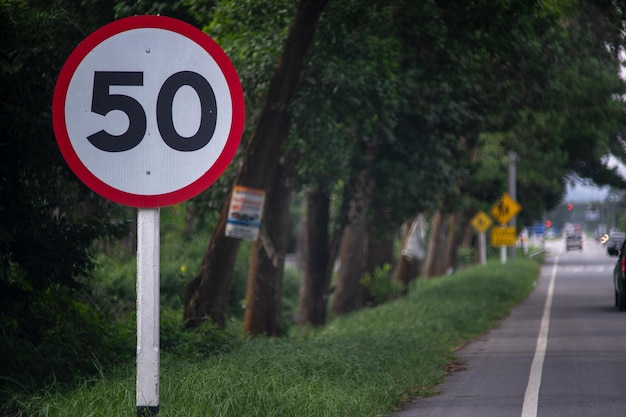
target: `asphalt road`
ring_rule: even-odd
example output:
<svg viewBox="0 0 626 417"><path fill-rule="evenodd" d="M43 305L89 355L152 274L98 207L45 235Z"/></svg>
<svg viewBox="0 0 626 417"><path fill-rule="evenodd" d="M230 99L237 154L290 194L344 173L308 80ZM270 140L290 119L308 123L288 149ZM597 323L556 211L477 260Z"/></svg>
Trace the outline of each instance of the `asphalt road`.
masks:
<svg viewBox="0 0 626 417"><path fill-rule="evenodd" d="M626 416L626 313L620 313L614 306L612 271L616 259L607 255L604 246L586 238L583 251L564 252L565 245L562 240L546 244L550 255L543 266L537 286L531 295L513 310L500 326L469 344L457 353L468 369L453 373L439 388L442 393L437 396L415 400L391 417L591 417Z"/></svg>

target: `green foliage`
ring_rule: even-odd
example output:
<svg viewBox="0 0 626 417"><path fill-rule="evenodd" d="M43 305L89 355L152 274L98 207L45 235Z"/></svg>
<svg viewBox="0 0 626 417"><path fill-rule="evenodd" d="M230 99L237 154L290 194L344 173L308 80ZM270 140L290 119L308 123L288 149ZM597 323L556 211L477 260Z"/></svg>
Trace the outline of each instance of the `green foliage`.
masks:
<svg viewBox="0 0 626 417"><path fill-rule="evenodd" d="M179 310L165 309L160 313L160 347L163 354L170 355L191 360L204 360L214 355L227 352L233 349L238 343L238 338L231 333L220 330L213 324L208 321L203 322L200 326L192 331L185 331L181 323L182 321L182 314Z"/></svg>
<svg viewBox="0 0 626 417"><path fill-rule="evenodd" d="M245 311L248 270L248 262L250 255L251 244L250 241L243 241L240 245L233 273L231 290L229 295L228 310L228 315L232 321L241 320L243 319Z"/></svg>
<svg viewBox="0 0 626 417"><path fill-rule="evenodd" d="M54 381L61 383L68 383L81 376L94 375L103 365L108 367L129 362L134 354L134 330L123 323L117 323L112 318L92 306L88 301L77 301L77 295L59 286L54 286L32 298L29 313L28 327L4 313L0 317L2 321L0 348L4 354L0 358L0 388L3 392L21 389L30 390L42 387Z"/></svg>
<svg viewBox="0 0 626 417"><path fill-rule="evenodd" d="M474 248L470 247L459 247L457 251L457 259L460 264L465 266L472 265L476 258L476 252Z"/></svg>
<svg viewBox="0 0 626 417"><path fill-rule="evenodd" d="M333 214L342 188L350 189L350 177L367 163L376 182L375 205L388 207L378 220L396 223L421 211L440 207L446 199L457 208L492 200L502 192L506 150L515 150L519 154L518 197L529 220L558 202L568 173L616 185L625 185L599 163L608 151L625 158L623 104L624 82L617 77L625 8L616 8L614 2L557 1L438 2L392 1L364 2L350 0L330 2L320 22L293 112L292 146L302 157L297 166L303 189L320 184L333 190ZM146 13L160 13L204 25L204 30L218 41L237 67L246 95L248 134L255 124L293 16L295 2L284 0L157 1L61 0L52 2L0 0L0 203L0 346L5 354L0 365L4 383L29 386L47 382L53 373L61 381L128 359L135 296L136 256L129 247L92 257L95 240L112 243L129 232L130 211L101 200L76 181L59 154L50 124L50 107L56 75L72 49L90 32L117 17ZM243 399L274 398L257 407L260 414L269 414L270 406L289 414L284 397L291 396L306 408L316 403L325 408L313 415L367 414L351 408L363 392L358 385L368 372L353 373L342 392L325 380L336 381L359 365L384 380L383 367L398 359L386 358L372 364L362 351L373 346L388 348L383 341L415 330L429 337L433 329L404 327L403 318L430 317L421 308L428 296L449 302L440 321L432 320L447 332L441 339L459 340L456 331L491 321L492 298L509 299L511 288L483 288L484 282L478 278L418 284L419 300L398 302L411 316L398 316L376 309L390 323L403 323L396 329L374 328L372 316L355 314L355 325L339 320L324 330L287 340L249 341L261 356L252 357L236 348L233 339L208 325L197 333L184 333L177 324L183 285L198 271L210 234L236 173L237 163L208 191L184 205L162 209L162 257L161 270L164 352L213 362L212 353L233 349L233 359L251 366L241 371L234 361L213 380L201 373L194 382L208 388L212 382L230 386L230 373L240 372ZM228 314L235 321L242 317L250 246L243 242L236 265ZM285 271L283 317L290 324L297 311L299 276L293 271ZM375 298L393 297L395 289L382 269L365 278ZM166 369L172 384L191 393L176 392L191 408L201 406L174 369ZM263 386L259 362L275 372L276 384ZM125 385L110 396L120 405L132 400ZM466 305L478 288L493 297ZM475 323L466 322L457 308L476 312ZM217 415L220 411L188 409L188 415ZM326 404L309 394L333 395L337 401ZM226 412L244 413L240 405L228 403ZM335 345L350 353L334 359ZM288 355L292 362L273 361ZM306 378L291 381L289 373ZM186 362L187 372L198 365ZM428 358L431 351L417 351Z"/></svg>
<svg viewBox="0 0 626 417"><path fill-rule="evenodd" d="M135 0L131 1L125 0L116 0L114 9L116 18L138 15L150 14L155 15L161 15L176 18L192 24L196 23L195 19L192 15L187 7L188 0L161 1L145 0ZM206 1L206 9L210 9L212 1Z"/></svg>
<svg viewBox="0 0 626 417"><path fill-rule="evenodd" d="M199 270L203 255L210 238L210 231L214 224L204 217L213 210L205 209L205 213L197 213L193 211L194 207L189 201L170 207L161 208L161 279L162 305L177 309L182 305L182 295L184 284L192 278L195 273Z"/></svg>
<svg viewBox="0 0 626 417"><path fill-rule="evenodd" d="M394 140L393 129L397 123L396 112L402 104L396 79L399 66L401 45L393 35L388 7L385 3L369 4L351 0L329 3L319 21L310 58L302 77L302 85L292 106L295 131L291 138L291 145L302 157L297 167L301 181L313 184L320 182L325 185L327 177L333 180L345 179L353 163L359 163L367 143Z"/></svg>
<svg viewBox="0 0 626 417"><path fill-rule="evenodd" d="M93 274L93 281L90 287L94 297L104 309L115 312L117 316L122 315L130 309L134 308L136 297L136 258L132 253L128 253L119 258L115 258L111 255L99 254L95 259L97 266Z"/></svg>
<svg viewBox="0 0 626 417"><path fill-rule="evenodd" d="M533 19L527 18L519 31L527 38L537 36L541 42L534 42L532 52L524 67L538 66L532 74L544 74L533 78L534 86L520 106L505 143L508 148L515 149L520 157L518 189L528 200L523 207L532 208L531 212L521 213L526 219L537 218L546 210L557 205L564 190L564 177L580 177L592 179L599 184L610 184L623 187L623 180L614 172L603 166L603 160L610 151L623 158L624 151L621 139L624 129L622 94L626 85L619 77L620 63L615 48L623 41L620 34L622 23L618 10L607 4L572 1L560 8L545 8L540 18L549 23L543 27L533 23ZM526 44L515 44L516 48L527 51ZM523 27L530 29L522 32Z"/></svg>
<svg viewBox="0 0 626 417"><path fill-rule="evenodd" d="M290 328L296 324L300 302L300 296L299 296L301 280L301 274L297 269L291 268L285 268L283 277L282 306L281 319L282 317L281 330L282 333L288 333Z"/></svg>
<svg viewBox="0 0 626 417"><path fill-rule="evenodd" d="M28 387L50 382L52 375L59 381L67 381L71 376L90 373L97 369L97 361L112 362L124 358L126 353L124 331L117 328L107 315L91 305L87 296L88 276L92 269L91 249L95 240L104 236L121 236L125 229L125 224L113 220L118 213L111 205L95 197L71 175L57 148L50 119L52 97L57 74L72 49L91 31L113 17L108 1L69 1L47 2L2 0L0 4L0 91L0 124L3 128L0 134L0 268L0 339L3 355L0 366L3 386L13 382Z"/></svg>
<svg viewBox="0 0 626 417"><path fill-rule="evenodd" d="M392 279L391 274L392 268L391 264L387 263L379 267L376 267L372 272L366 273L360 282L367 290L374 306L397 298L402 294L403 288L402 283Z"/></svg>
<svg viewBox="0 0 626 417"><path fill-rule="evenodd" d="M377 416L390 414L394 408L406 402L416 394L427 395L446 375L445 365L453 360L454 349L492 327L532 290L540 265L526 258L503 265L494 263L435 280L419 280L407 298L338 318L324 328L294 332L286 338L250 338L226 353L203 360L166 356L162 362L161 399L162 412L170 416L246 415L263 416L305 415L310 416ZM134 387L134 366L111 372L70 392L56 393L40 396L19 396L13 404L19 404L24 416L82 416L87 409L95 416L126 415L135 410Z"/></svg>
<svg viewBox="0 0 626 417"><path fill-rule="evenodd" d="M245 122L250 125L256 125L255 121L268 88L270 79L276 66L285 41L287 29L292 19L295 3L287 0L222 0L217 2L214 9L211 22L204 28L205 32L218 42L232 61L240 77L245 96L248 120Z"/></svg>
<svg viewBox="0 0 626 417"><path fill-rule="evenodd" d="M177 309L181 307L183 286L199 269L210 234L209 230L212 225L205 217L209 217L210 209L201 216L195 212L195 207L191 201L160 209L160 282L162 307ZM90 284L93 292L103 305L115 311L124 311L134 304L136 297L136 250L134 245L129 245L120 240L110 240L98 246L103 250L94 258L97 266ZM131 236L135 238L135 230L130 230Z"/></svg>

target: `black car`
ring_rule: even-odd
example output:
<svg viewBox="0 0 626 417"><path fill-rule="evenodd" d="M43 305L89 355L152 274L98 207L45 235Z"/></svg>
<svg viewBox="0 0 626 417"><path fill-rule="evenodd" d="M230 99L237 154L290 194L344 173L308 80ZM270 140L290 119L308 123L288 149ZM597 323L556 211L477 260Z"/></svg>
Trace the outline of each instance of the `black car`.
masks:
<svg viewBox="0 0 626 417"><path fill-rule="evenodd" d="M626 234L622 232L613 232L605 236L607 237L603 239L603 243L607 246L607 250L612 247L615 249L620 250L622 244L626 238Z"/></svg>
<svg viewBox="0 0 626 417"><path fill-rule="evenodd" d="M609 246L607 248L607 252L609 255L618 257L613 273L615 301L615 306L621 311L626 311L626 239L619 246L615 245Z"/></svg>

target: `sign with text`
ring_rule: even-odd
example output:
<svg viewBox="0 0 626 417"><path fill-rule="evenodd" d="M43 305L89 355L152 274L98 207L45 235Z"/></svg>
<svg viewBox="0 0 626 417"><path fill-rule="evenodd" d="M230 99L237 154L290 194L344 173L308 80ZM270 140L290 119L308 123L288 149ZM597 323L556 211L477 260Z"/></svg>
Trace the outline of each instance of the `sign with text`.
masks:
<svg viewBox="0 0 626 417"><path fill-rule="evenodd" d="M232 193L225 233L227 237L252 240L256 240L259 235L265 195L265 191L241 186L235 186Z"/></svg>
<svg viewBox="0 0 626 417"><path fill-rule="evenodd" d="M509 246L514 246L516 238L516 227L495 227L491 229L491 242L492 246L496 247Z"/></svg>

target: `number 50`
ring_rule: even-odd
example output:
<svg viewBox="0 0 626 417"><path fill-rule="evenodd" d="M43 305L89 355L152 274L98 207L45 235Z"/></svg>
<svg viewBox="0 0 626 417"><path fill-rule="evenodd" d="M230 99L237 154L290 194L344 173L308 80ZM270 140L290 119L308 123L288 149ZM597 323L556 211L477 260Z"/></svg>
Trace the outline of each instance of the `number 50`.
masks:
<svg viewBox="0 0 626 417"><path fill-rule="evenodd" d="M164 142L173 149L180 151L197 151L209 143L215 131L217 116L217 106L214 92L210 84L204 77L197 73L189 71L181 71L170 76L164 83L159 92L156 105L156 114L157 126ZM112 135L103 129L87 137L90 143L100 150L111 152L120 152L129 150L137 146L144 138L147 127L146 111L136 99L126 95L110 93L109 86L143 86L143 72L119 72L95 71L94 78L91 112L104 116L115 109L124 112L129 120L129 127L122 135ZM173 101L176 94L182 86L189 86L195 90L200 100L201 112L201 118L199 128L193 136L183 137L176 131L173 118Z"/></svg>

